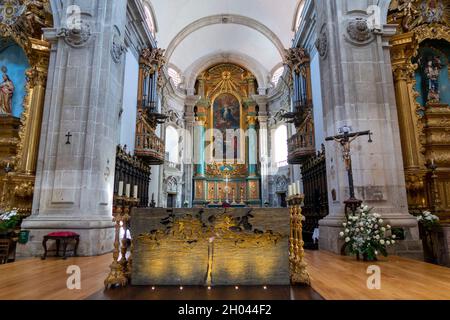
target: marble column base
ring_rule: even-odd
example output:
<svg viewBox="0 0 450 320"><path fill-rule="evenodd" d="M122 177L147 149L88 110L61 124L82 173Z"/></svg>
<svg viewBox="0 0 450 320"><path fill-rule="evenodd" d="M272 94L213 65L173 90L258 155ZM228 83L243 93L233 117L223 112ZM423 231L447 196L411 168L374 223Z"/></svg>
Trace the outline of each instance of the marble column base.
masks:
<svg viewBox="0 0 450 320"><path fill-rule="evenodd" d="M112 217L103 217L92 219L87 219L84 217L49 217L31 216L23 221L22 226L22 230L29 230L30 234L28 243L24 245L18 244L17 249L17 258L42 256L43 252L42 240L44 236L49 233L59 231L69 231L74 232L80 235L80 241L77 254L80 256L94 256L104 254L112 251L114 240L114 225L112 222ZM48 250L55 250L55 241L48 241ZM49 258L55 253L49 251ZM71 251L73 247L71 243L68 247Z"/></svg>
<svg viewBox="0 0 450 320"><path fill-rule="evenodd" d="M388 253L391 255L395 255L423 261L423 249L419 234L419 230L417 220L412 216L399 215L391 214L393 215L383 217L385 223L390 225L394 228L401 228L404 230L405 238L404 240L398 240L395 245L388 249ZM329 216L319 221L319 229L320 233L319 240L319 249L333 252L339 255L344 244L344 239L340 238L339 233L344 230L342 224L345 220L345 216Z"/></svg>

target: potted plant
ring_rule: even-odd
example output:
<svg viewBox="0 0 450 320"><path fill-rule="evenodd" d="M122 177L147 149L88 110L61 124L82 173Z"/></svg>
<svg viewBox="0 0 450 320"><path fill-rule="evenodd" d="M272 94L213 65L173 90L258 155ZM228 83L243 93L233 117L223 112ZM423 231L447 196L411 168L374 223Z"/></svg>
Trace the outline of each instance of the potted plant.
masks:
<svg viewBox="0 0 450 320"><path fill-rule="evenodd" d="M369 208L368 206L361 206L355 213L348 216L346 221L343 224L344 230L340 233L340 237L345 239L345 244L344 251L352 255L356 255L358 261L362 255L364 261L376 261L379 254L387 257L387 247L396 244L396 235L391 235L389 236L386 234L390 233L391 227L390 225L384 225L384 221L379 214L372 212L373 208Z"/></svg>
<svg viewBox="0 0 450 320"><path fill-rule="evenodd" d="M2 212L0 215L0 234L6 236L12 232L15 231L16 227L19 226L21 218L20 217L17 211L18 210L13 209L13 210Z"/></svg>
<svg viewBox="0 0 450 320"><path fill-rule="evenodd" d="M434 247L432 231L435 226L439 224L439 217L433 214L429 211L425 211L416 216L419 226L419 230L423 245L425 261L432 263L437 263L437 258L436 253Z"/></svg>

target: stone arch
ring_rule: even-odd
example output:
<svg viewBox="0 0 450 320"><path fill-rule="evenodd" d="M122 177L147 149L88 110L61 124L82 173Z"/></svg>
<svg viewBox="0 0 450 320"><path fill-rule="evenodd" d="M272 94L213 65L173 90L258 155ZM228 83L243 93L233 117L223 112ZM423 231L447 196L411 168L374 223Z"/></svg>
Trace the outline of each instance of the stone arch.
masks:
<svg viewBox="0 0 450 320"><path fill-rule="evenodd" d="M65 13L63 11L63 4L61 1L55 0L50 0L49 3L50 3L50 7L53 17L53 27L57 29L58 29L61 27L62 19L63 21L62 17Z"/></svg>
<svg viewBox="0 0 450 320"><path fill-rule="evenodd" d="M381 19L380 21L382 25L387 23L387 18L389 10L390 5L392 1L393 0L379 0L378 5L380 8Z"/></svg>
<svg viewBox="0 0 450 320"><path fill-rule="evenodd" d="M168 62L175 50L184 39L192 33L202 28L217 24L235 24L245 26L255 30L259 32L272 42L277 49L282 58L284 55L284 48L283 44L276 34L266 26L260 22L251 18L239 15L231 14L221 14L217 15L214 15L201 18L188 25L179 32L172 40L169 44L166 50L166 58Z"/></svg>
<svg viewBox="0 0 450 320"><path fill-rule="evenodd" d="M152 4L151 1L147 0L142 0L142 5L148 9L150 13L153 26L154 30L153 30L155 34L159 31L158 23L156 17L154 9Z"/></svg>
<svg viewBox="0 0 450 320"><path fill-rule="evenodd" d="M234 52L216 52L202 57L197 60L184 72L186 87L188 94L194 94L194 89L196 80L200 74L200 73L217 64L222 63L231 63L239 65L247 69L255 76L259 86L259 88L265 89L268 85L269 75L268 71L255 59L245 54Z"/></svg>

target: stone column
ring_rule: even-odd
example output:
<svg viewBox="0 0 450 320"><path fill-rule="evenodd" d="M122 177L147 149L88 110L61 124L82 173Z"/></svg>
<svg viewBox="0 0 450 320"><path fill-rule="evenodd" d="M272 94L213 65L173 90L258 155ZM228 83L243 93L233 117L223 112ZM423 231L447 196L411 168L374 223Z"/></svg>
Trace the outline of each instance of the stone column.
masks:
<svg viewBox="0 0 450 320"><path fill-rule="evenodd" d="M345 125L352 127L354 131L370 130L374 133L372 145L368 143L367 138L361 137L352 143L352 157L356 196L383 216L388 223L404 230L406 240L400 241L394 250L399 254L420 258L421 252L417 222L408 212L398 118L396 108L388 39L395 33L395 27L386 25L381 32L372 32L368 29L366 10L375 1L331 0L319 0L315 2L318 22L318 39L316 43L320 57L320 63L323 104L324 126L327 137L336 135L339 128ZM327 167L330 213L328 217L320 221L320 248L339 253L342 243L338 236L344 220L344 208L343 203L349 196L347 177L340 147L335 142L328 142L326 146L327 151Z"/></svg>
<svg viewBox="0 0 450 320"><path fill-rule="evenodd" d="M208 100L202 99L197 103L197 116L194 123L194 162L195 167L194 184L195 191L194 194L194 205L203 206L206 200L206 179L205 172L206 168L205 157L205 146L206 130L207 112L209 104Z"/></svg>
<svg viewBox="0 0 450 320"><path fill-rule="evenodd" d="M192 204L192 196L193 188L192 184L194 172L193 167L193 157L194 139L193 141L194 133L194 108L199 98L198 96L188 96L185 100L185 127L186 135L184 138L184 155L183 159L184 167L184 196L183 203L187 200L191 206Z"/></svg>
<svg viewBox="0 0 450 320"><path fill-rule="evenodd" d="M52 43L37 168L32 215L22 223L22 227L31 231L29 244L19 247L19 254L25 256L42 254L42 239L45 234L56 230L73 231L80 235L79 255L96 255L111 251L113 245L112 202L118 117L121 102L125 62L121 50L116 50L119 44L123 46L123 38L126 21L127 0L75 0L68 3L61 1L59 9L63 21L55 21L56 29L45 29L45 37ZM65 22L68 4L81 6L81 23L75 28Z"/></svg>
<svg viewBox="0 0 450 320"><path fill-rule="evenodd" d="M257 96L253 96L259 107L259 113L258 117L259 127L259 156L260 160L261 190L261 197L263 206L266 201L269 202L269 153L268 138L269 134L268 125L267 98L266 96L255 95Z"/></svg>

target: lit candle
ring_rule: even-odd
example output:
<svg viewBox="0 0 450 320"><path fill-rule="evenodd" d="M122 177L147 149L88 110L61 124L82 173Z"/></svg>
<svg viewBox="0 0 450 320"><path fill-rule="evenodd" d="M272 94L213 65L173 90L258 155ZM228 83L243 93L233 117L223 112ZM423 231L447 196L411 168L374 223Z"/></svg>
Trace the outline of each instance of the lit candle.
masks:
<svg viewBox="0 0 450 320"><path fill-rule="evenodd" d="M118 192L118 196L121 197L123 196L124 184L124 182L122 181L119 182Z"/></svg>
<svg viewBox="0 0 450 320"><path fill-rule="evenodd" d="M433 158L431 161L431 163L434 167L435 162Z"/></svg>
<svg viewBox="0 0 450 320"><path fill-rule="evenodd" d="M130 184L126 184L126 197L130 198L128 197L130 197L131 186Z"/></svg>
<svg viewBox="0 0 450 320"><path fill-rule="evenodd" d="M133 194L133 196L136 200L138 197L138 187L136 184L134 187Z"/></svg>

